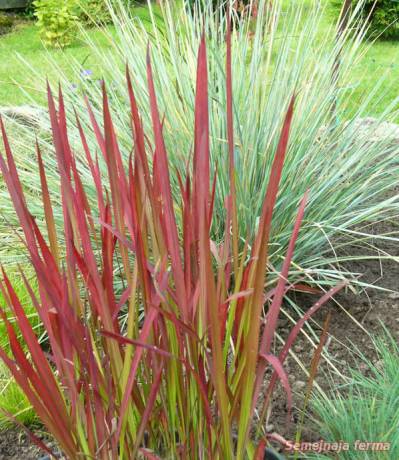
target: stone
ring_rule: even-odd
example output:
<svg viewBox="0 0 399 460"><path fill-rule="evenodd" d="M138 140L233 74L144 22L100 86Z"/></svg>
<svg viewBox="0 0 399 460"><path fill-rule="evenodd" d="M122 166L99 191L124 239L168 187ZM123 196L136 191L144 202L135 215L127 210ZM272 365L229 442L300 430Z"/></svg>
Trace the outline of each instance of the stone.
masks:
<svg viewBox="0 0 399 460"><path fill-rule="evenodd" d="M363 362L362 361L359 365L359 370L364 374L369 368L368 364L367 364Z"/></svg>
<svg viewBox="0 0 399 460"><path fill-rule="evenodd" d="M399 125L386 121L382 121L372 117L367 117L365 118L358 118L352 122L352 126L353 130L357 132L360 137L367 136L369 142L388 141L399 142Z"/></svg>
<svg viewBox="0 0 399 460"><path fill-rule="evenodd" d="M366 141L368 143L373 143L385 141L391 144L399 144L399 125L397 124L372 117L365 117L363 118L359 117L345 122L344 123L344 132L351 132L356 133L356 138ZM322 126L318 132L318 141L320 141L329 134L329 130L327 126Z"/></svg>
<svg viewBox="0 0 399 460"><path fill-rule="evenodd" d="M42 108L26 105L22 106L8 107L0 107L0 115L5 118L9 118L16 122L26 126L39 127L42 119L45 114Z"/></svg>
<svg viewBox="0 0 399 460"><path fill-rule="evenodd" d="M299 391L303 390L306 386L307 385L306 382L297 380L299 381L295 381L293 385L292 386L293 391Z"/></svg>

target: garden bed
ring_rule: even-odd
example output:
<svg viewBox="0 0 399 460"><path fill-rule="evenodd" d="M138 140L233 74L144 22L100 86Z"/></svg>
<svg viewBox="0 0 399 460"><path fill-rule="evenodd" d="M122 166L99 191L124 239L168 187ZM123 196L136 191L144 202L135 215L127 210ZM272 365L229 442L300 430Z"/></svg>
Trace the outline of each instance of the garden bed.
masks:
<svg viewBox="0 0 399 460"><path fill-rule="evenodd" d="M337 339L330 342L327 349L335 360L335 365L344 373L348 365L355 368L359 367L367 375L368 368L355 360L352 352L357 346L371 362L377 362L376 352L369 336L336 304L330 302L329 306L323 307L315 317L315 321L322 325L328 313L331 312L329 333ZM337 300L370 334L377 335L382 332L381 320L394 337L399 339L399 294L375 289L368 289L358 295L348 291L337 296ZM290 427L286 425L286 397L282 390L277 391L273 409L272 424L269 428L289 440L295 440L296 426L303 404L306 387L306 380L303 373L293 359L289 357L287 370L295 395L294 401L293 422ZM369 260L354 263L347 267L350 271L363 273L362 281L394 291L399 291L398 263L393 260ZM0 434L0 459L36 460L43 455L22 430L10 429ZM309 368L313 353L306 338L301 334L293 349L305 366ZM331 379L328 375L328 364L322 361L317 376L317 383L326 392L331 386ZM307 421L302 431L302 441L319 441L320 436L316 428ZM378 245L380 250L399 258L399 247L393 242L379 240ZM399 224L394 222L375 225L373 229L376 234L395 232L399 232ZM300 305L310 306L314 301L314 297L301 295L297 295L295 300ZM283 319L279 332L283 335L287 333L290 325L289 321ZM347 248L353 256L356 248Z"/></svg>
<svg viewBox="0 0 399 460"><path fill-rule="evenodd" d="M41 458L45 454L35 445L34 445L29 437L25 432L18 429L10 429L1 433L0 434L0 459L9 460L35 460Z"/></svg>
<svg viewBox="0 0 399 460"><path fill-rule="evenodd" d="M394 292L390 292L370 288L359 294L348 291L337 295L336 299L343 308L332 302L320 310L314 318L319 325L323 325L328 313L331 313L329 332L335 339L328 344L328 350L338 369L347 376L348 368L359 369L365 376L371 372L363 360L355 358L357 349L371 362L378 367L379 363L375 347L369 335L361 329L361 326L374 337L383 334L382 322L395 339L399 341L399 292L398 261L374 259L348 264L347 269L356 273L363 273L362 281ZM286 426L286 396L280 388L276 394L271 431L275 431L288 440L295 440L297 425L303 407L307 382L303 373L293 358L288 358L286 369L295 394L294 399L293 424ZM308 370L314 353L306 338L301 334L293 349ZM331 374L328 363L321 361L316 379L318 385L325 391L331 389ZM320 441L320 436L316 427L309 422L311 415L308 407L302 434L302 441ZM385 252L395 257L399 257L399 246L393 241L379 240L375 243L381 253ZM374 234L399 233L399 222L377 223L372 229ZM316 300L312 296L297 295L295 301L301 306L309 307ZM282 320L280 333L286 336L291 323L287 320ZM348 253L356 255L357 248L348 246ZM355 323L348 313L361 325Z"/></svg>

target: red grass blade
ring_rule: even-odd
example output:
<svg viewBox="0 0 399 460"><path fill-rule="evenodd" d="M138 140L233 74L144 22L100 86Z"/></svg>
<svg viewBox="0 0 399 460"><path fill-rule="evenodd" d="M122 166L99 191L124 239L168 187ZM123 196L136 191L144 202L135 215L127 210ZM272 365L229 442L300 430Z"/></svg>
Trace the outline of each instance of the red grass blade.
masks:
<svg viewBox="0 0 399 460"><path fill-rule="evenodd" d="M44 211L50 245L52 254L53 255L58 267L60 262L59 255L58 241L52 206L47 181L41 153L38 143L36 143L36 149L38 160L38 162L43 200Z"/></svg>
<svg viewBox="0 0 399 460"><path fill-rule="evenodd" d="M260 353L263 355L270 353L272 343L277 326L277 323L286 289L287 281L295 246L303 218L308 196L306 192L300 204L300 205L294 227L289 244L287 252L279 278L272 302L266 317L266 323L264 328L260 346ZM266 367L265 363L261 363L257 371L253 405L254 410L258 398Z"/></svg>
<svg viewBox="0 0 399 460"><path fill-rule="evenodd" d="M100 171L98 165L94 163L92 158L88 144L81 124L75 111L75 116L78 129L82 144L86 157L87 162L94 181L97 193L97 199L100 215L103 219L105 207L103 195L103 188Z"/></svg>
<svg viewBox="0 0 399 460"><path fill-rule="evenodd" d="M292 259L294 252L297 239L302 222L308 197L308 193L305 193L305 195L301 201L296 220L289 244L287 252L274 296L266 318L266 326L263 333L260 349L262 353L266 354L270 352L272 342L276 328L277 322L286 288L287 281Z"/></svg>
<svg viewBox="0 0 399 460"><path fill-rule="evenodd" d="M209 119L208 96L208 81L207 58L205 39L203 34L198 53L195 104L195 125L194 154L193 165L194 175L193 194L196 205L195 210L198 214L204 200L206 215L209 216L209 189L210 179L209 156L210 147L209 140Z"/></svg>
<svg viewBox="0 0 399 460"><path fill-rule="evenodd" d="M245 373L241 380L242 395L241 400L240 426L247 428L240 430L237 449L240 455L244 455L245 442L248 437L250 426L249 421L255 408L254 400L260 383L253 383L253 373L257 372L258 353L260 328L260 321L263 304L265 276L270 232L273 214L286 153L288 145L289 136L293 113L295 97L292 97L283 125L279 143L276 151L270 175L269 182L265 197L258 230L252 250L251 257L253 262L247 268L245 289L253 288L254 292L246 307L250 313L248 330L249 334L245 347ZM254 387L255 392L249 392L248 388Z"/></svg>
<svg viewBox="0 0 399 460"><path fill-rule="evenodd" d="M288 408L287 417L287 423L290 419L290 417L292 406L292 393L288 378L284 368L280 360L275 356L269 353L268 354L260 353L260 357L267 362L272 365L275 373L279 378L282 384L287 396L287 404Z"/></svg>
<svg viewBox="0 0 399 460"><path fill-rule="evenodd" d="M344 281L332 288L319 299L303 316L295 325L291 331L286 341L284 346L279 355L279 361L283 364L288 355L289 351L292 347L299 333L307 321L327 302L336 294L348 284L346 281ZM264 407L266 407L270 400L278 377L276 373L274 373L270 381L265 398Z"/></svg>
<svg viewBox="0 0 399 460"><path fill-rule="evenodd" d="M188 319L187 298L184 282L184 276L179 248L179 241L171 191L169 168L165 145L162 132L162 125L160 120L150 59L149 48L147 51L147 75L150 98L151 113L153 126L155 146L154 165L154 179L159 187L160 197L162 201L165 222L166 232L166 241L168 246L168 250L171 258L172 268L176 285L176 294L179 300L178 303L184 318Z"/></svg>
<svg viewBox="0 0 399 460"><path fill-rule="evenodd" d="M122 400L121 407L119 413L119 418L116 436L119 437L124 421L124 417L130 403L130 397L135 381L139 364L144 350L143 346L140 346L136 351L133 358L130 372L127 384L126 383L125 393ZM151 332L152 326L158 315L156 309L152 308L147 314L140 334L139 343L144 344Z"/></svg>
<svg viewBox="0 0 399 460"><path fill-rule="evenodd" d="M154 345L148 344L139 340L130 339L115 333L105 330L100 333L103 335L114 339L122 344L130 344L135 346L169 358L173 358L174 355L166 351L161 349Z"/></svg>

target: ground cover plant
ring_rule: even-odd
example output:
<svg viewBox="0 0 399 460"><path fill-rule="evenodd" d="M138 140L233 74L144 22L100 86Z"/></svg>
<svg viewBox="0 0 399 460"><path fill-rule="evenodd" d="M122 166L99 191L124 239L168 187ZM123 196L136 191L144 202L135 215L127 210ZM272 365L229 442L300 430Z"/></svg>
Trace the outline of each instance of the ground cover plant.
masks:
<svg viewBox="0 0 399 460"><path fill-rule="evenodd" d="M348 274L341 266L339 236L349 236L350 243L364 244L366 236L351 232L355 226L367 233L367 224L397 213L397 197L386 198L385 192L395 186L397 174L397 150L388 137L371 143L372 132L358 133L356 119L367 114L371 104L384 97L383 80L374 85L371 92L363 101L355 117L345 121L350 97L358 89L346 84L361 50L361 42L366 30L359 27L355 40L347 30L336 41L333 29L321 38L317 30L323 18L323 10L306 4L294 9L284 2L269 2L260 1L256 18L242 16L232 37L234 78L234 118L237 129L234 137L238 207L242 212L239 224L241 248L248 228L255 231L258 226L264 193L278 139L279 127L289 101L289 95L297 91L297 115L292 128L293 141L287 153L287 167L283 172L277 210L272 228L270 265L277 274L287 249L290 235L286 225L293 220L298 202L307 189L311 188L309 212L304 223L306 230L299 238L291 273L308 281L331 285ZM82 69L81 63L76 62L75 74L84 73L79 81L74 81L75 90L66 92L67 119L73 121L77 110L85 126L90 124L81 96L83 92L93 104L93 112L99 116L101 109L97 103L101 90L97 80L103 75L110 78L109 99L124 159L130 154L129 121L123 110L129 96L123 89L124 74L123 67L126 59L135 76L135 85L143 90L138 95L138 105L143 111L143 124L150 127L151 115L145 110L146 86L145 56L148 43L152 44L160 110L168 124L164 137L172 163L176 168L187 161L187 154L191 149L190 127L194 120L189 108L193 106L195 82L195 52L202 27L207 30L210 62L211 98L210 140L212 145L211 166L219 165L220 173L215 192L216 217L213 222L212 235L216 242L223 236L225 218L224 199L229 182L226 164L226 122L222 114L225 98L225 83L223 61L226 51L223 39L225 19L222 12L217 16L209 6L201 18L192 16L187 9L164 2L162 27L149 4L150 28L145 27L120 4L112 14L116 33L109 37L110 52L104 52L93 44L92 52L102 64L101 73L97 71L87 76L91 69ZM16 161L24 164L21 179L23 183L35 185L37 164L17 155ZM84 182L92 176L82 160L84 156L81 148L76 160ZM381 116L381 120L394 115L397 101L392 101ZM57 172L54 161L48 171L50 185L56 183ZM79 132L71 128L69 137L74 145L79 145ZM90 205L95 203L95 189L91 186L87 192ZM175 197L179 192L179 182L172 178L172 191ZM89 132L87 138L89 146L94 148L96 141L94 134ZM62 214L59 207L54 210L57 226L61 223ZM9 222L13 220L12 209L6 207L3 211ZM351 31L357 25L355 15L347 24ZM64 88L71 84L69 76L62 81ZM16 152L24 150L22 135L20 146L16 145ZM34 141L29 131L27 145ZM41 143L43 149L49 148L44 139ZM47 120L43 119L43 127L48 129ZM105 163L100 159L100 168L105 169ZM331 258L331 244L336 251ZM339 60L339 73L334 70Z"/></svg>
<svg viewBox="0 0 399 460"><path fill-rule="evenodd" d="M1 13L0 14L0 36L4 34L8 33L11 31L13 24L13 19Z"/></svg>
<svg viewBox="0 0 399 460"><path fill-rule="evenodd" d="M351 447L349 451L341 450L339 458L351 460L368 458L373 459L390 459L397 458L399 454L399 437L396 429L399 423L399 388L397 380L397 373L399 362L399 350L398 343L386 329L374 342L377 353L376 359L372 361L364 356L361 350L357 350L360 360L357 356L358 367L351 369L350 381L334 388L332 392L326 395L316 394L312 402L312 408L316 422L320 429L320 434L325 441L345 440ZM366 452L360 449L354 450L355 444L363 441L379 442L380 446L369 447ZM389 450L384 450L381 446L384 442L389 444ZM321 454L317 454L317 459L331 458Z"/></svg>
<svg viewBox="0 0 399 460"><path fill-rule="evenodd" d="M63 68L64 73L69 75L71 82L73 82L73 73L66 61L72 57L81 63L85 62L95 73L97 68L95 60L91 57L87 47L78 39L74 44L62 51L56 48L47 50L43 47L36 25L31 22L25 21L17 25L14 32L3 37L0 41L0 100L1 106L7 106L26 105L28 98L25 94L29 94L31 105L44 104L45 98L35 90L32 79L26 71L26 64L24 60L40 68L44 69L50 80L57 81L57 72L59 67ZM97 43L97 47L106 47L107 43L103 38L100 32L95 29L88 32L93 42ZM49 67L47 62L50 54L57 63L57 69Z"/></svg>
<svg viewBox="0 0 399 460"><path fill-rule="evenodd" d="M42 233L29 207L4 127L2 131L5 155L0 156L0 167L23 232L22 238L38 283L38 294L34 293L21 268L21 276L48 335L47 349L43 348L30 324L9 278L4 270L0 288L24 340L19 340L13 325L2 308L0 313L6 325L12 357L1 347L1 357L67 458L135 458L139 452L149 459L166 453L174 458L260 458L266 440L250 438L254 421L262 435L262 423L257 414L259 394L264 393L263 406L267 407L276 382L281 382L287 394L289 416L291 392L283 365L291 346L306 321L344 285L339 284L326 293L294 326L278 355L273 354L273 339L284 294L293 287L287 279L308 196L304 195L298 203L297 216L286 225L291 237L280 277L274 290L264 289L271 225L288 145L295 104L293 93L282 123L258 228L253 239L249 237L240 254L235 173L231 54L231 34L227 32L225 116L227 120L230 187L225 199L226 221L224 238L219 242L212 241L210 233L218 171L210 166L211 149L209 127L208 80L206 45L202 37L198 54L192 160L175 172L170 166L164 136L167 129L166 119L160 117L149 51L146 64L153 139L148 139L139 114L132 78L127 70L132 138L132 154L126 161L122 158L118 136L111 116L105 84L102 89L103 129L99 125L89 102L87 108L98 143L97 147L106 164L107 182L87 142L86 131L78 116L75 120L96 191L97 205L91 205L77 165L75 151L69 141L64 99L60 89L57 108L52 92L48 87L48 100L54 148L59 173L65 247L61 246L47 178L47 160L36 145L46 232ZM171 175L176 175L180 184L180 198L175 202L171 190ZM263 388L264 372L269 365L273 370L271 381ZM115 288L117 277L124 287L120 294ZM182 228L177 227L177 212L182 213ZM42 448L47 449L39 439L33 438ZM265 321L263 311L265 303L268 307Z"/></svg>

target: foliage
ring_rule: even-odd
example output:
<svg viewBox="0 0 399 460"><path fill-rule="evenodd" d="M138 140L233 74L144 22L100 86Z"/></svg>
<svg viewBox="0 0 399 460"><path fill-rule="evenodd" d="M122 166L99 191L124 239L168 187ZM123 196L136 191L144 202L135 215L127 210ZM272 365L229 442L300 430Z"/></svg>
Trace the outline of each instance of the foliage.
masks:
<svg viewBox="0 0 399 460"><path fill-rule="evenodd" d="M104 25L112 22L112 17L110 11L115 0L77 0L78 2L80 12L79 16L84 25L88 26L88 27L96 25ZM121 0L121 4L128 10L133 10L133 7L139 8L143 9L143 5L147 3L148 0ZM137 10L134 9L135 15Z"/></svg>
<svg viewBox="0 0 399 460"><path fill-rule="evenodd" d="M228 2L224 0L185 0L185 2L192 6L196 4L200 5L206 8L210 4L213 8L217 8L221 6L226 6ZM252 1L253 0L237 0L237 2L233 4L235 8L239 9L249 5Z"/></svg>
<svg viewBox="0 0 399 460"><path fill-rule="evenodd" d="M399 37L399 3L395 0L352 0L351 5L353 9L361 5L361 10L360 14L363 22L366 23L369 28L368 32L373 38L380 37L388 39L397 38ZM342 6L342 0L339 2Z"/></svg>
<svg viewBox="0 0 399 460"><path fill-rule="evenodd" d="M399 424L399 385L397 377L399 362L399 344L387 330L383 335L374 341L377 358L372 361L360 353L360 360L356 357L360 367L351 371L350 383L342 386L333 391L332 395L325 396L319 395L314 398L312 407L323 439L330 442L342 440L350 444L350 451L340 451L339 458L344 460L365 459L365 451L355 450L354 447L357 440L384 443L390 443L389 451L373 451L369 449L366 454L368 459L388 459L399 458L399 434L397 428ZM328 458L321 454L317 454L318 459Z"/></svg>
<svg viewBox="0 0 399 460"><path fill-rule="evenodd" d="M190 11L193 14L201 15L204 10L207 11L210 7L215 13L219 13L222 11L226 12L228 5L231 3L234 14L243 15L248 14L250 10L250 6L254 7L252 10L255 14L256 10L256 0L239 0L231 2L227 1L223 0L183 0L183 3Z"/></svg>
<svg viewBox="0 0 399 460"><path fill-rule="evenodd" d="M79 0L79 6L81 10L79 17L82 22L87 26L98 25L103 25L108 23L112 20L108 9L105 0Z"/></svg>
<svg viewBox="0 0 399 460"><path fill-rule="evenodd" d="M102 29L94 28L87 31L87 36L81 37L68 50L66 57L56 49L44 49L37 33L37 28L31 24L26 24L13 30L13 33L3 38L0 43L0 79L2 83L0 87L0 99L3 105L13 106L26 104L27 98L31 99L31 103L37 105L43 105L45 101L45 95L42 90L41 81L37 76L35 70L27 70L27 66L36 69L41 69L41 77L45 74L51 82L57 83L59 79L59 71L63 72L63 79L68 78L71 83L75 81L74 68L76 62L84 63L84 67L92 69L95 74L101 77L103 64L98 60L99 54L105 54L112 43L104 33ZM396 81L399 77L399 66L394 65L397 57L397 44L393 41L379 41L370 46L365 44L366 52L355 62L346 78L346 85L355 88L347 100L348 104L344 115L346 119L356 114L359 107L370 116L379 116L397 95ZM327 4L323 19L319 25L317 33L319 37L325 37L333 26L336 16L332 11L331 5ZM364 96L373 91L382 74L389 72L389 78L385 78L384 89L379 96L368 101L369 107L365 107ZM141 21L148 25L149 10L145 7L136 4L132 14L135 21ZM95 53L89 48L88 41L97 48ZM118 41L113 28L108 29ZM397 113L393 122L399 123L399 117ZM157 3L152 8L158 10ZM32 83L32 73L36 76ZM156 19L161 16L157 12ZM51 55L51 62L47 61Z"/></svg>
<svg viewBox="0 0 399 460"><path fill-rule="evenodd" d="M37 25L40 31L41 38L46 45L59 47L63 48L71 43L75 37L77 28L77 21L76 0L34 0L33 4L35 8L35 16L37 19Z"/></svg>
<svg viewBox="0 0 399 460"><path fill-rule="evenodd" d="M319 34L324 12L316 7L307 9L277 0L269 8L269 2L260 1L257 19L242 18L232 36L235 99L234 103L236 175L241 248L248 231L255 232L260 218L263 197L270 171L280 125L289 102L288 95L297 91L297 115L292 128L293 142L287 153L287 166L283 172L277 208L272 227L269 268L278 273L289 242L287 224L295 218L297 204L307 189L311 189L309 210L304 226L305 231L300 235L291 274L297 279L332 284L347 274L342 262L353 256L346 254L346 243L366 248L364 254L370 254L367 238L369 224L398 212L398 197L388 197L386 191L396 187L398 174L397 149L388 138L370 142L378 122L359 133L356 119L368 116L384 97L385 79L373 80L366 94L351 76L365 51L360 32L354 41L349 31L335 41L333 26ZM161 21L151 5L146 23L132 16L118 1L113 19L115 28L108 37L111 50L97 47L89 35L90 54L102 67L93 70L93 81L106 76L111 83L109 89L110 107L120 139L122 154L126 160L130 152L129 119L125 109L128 97L124 87L124 65L127 60L135 76L135 87L142 89L137 96L146 129L152 124L146 106L146 49L150 42L153 55L160 109L168 124L164 134L173 167L179 168L186 163L192 144L190 132L193 121L192 111L195 83L195 51L204 21L208 36L210 79L210 99L211 163L213 168L219 164L219 175L215 193L216 211L211 236L218 242L223 236L225 217L224 199L229 183L226 165L226 121L223 115L225 87L224 69L221 61L226 52L224 41L219 38L224 34L224 20L217 20L208 8L199 19L185 9L164 1ZM100 117L101 109L97 104L100 88L85 78L78 78L83 68L76 62L70 62L76 72L73 82L78 84L79 90L66 92L67 117L70 122L70 136L77 151L77 159L85 184L91 176L83 160L84 155L79 145L79 134L73 126L75 108L85 125L90 123L80 95L83 91L93 103L93 112ZM37 163L27 159L24 149L35 141L30 131L13 142L18 153L16 161L21 163L21 181L37 190ZM12 210L6 203L2 210L4 217L1 233L5 232L14 219ZM359 107L350 120L346 119L353 95L361 93ZM381 112L380 120L389 119L397 104L397 99ZM337 85L332 84L332 70L336 64L338 54L341 62ZM48 170L51 185L57 183L58 174L53 161ZM35 214L44 218L36 194L31 193ZM90 205L96 202L94 187L87 187ZM172 176L173 196L178 197L179 182ZM87 138L89 145L95 149L96 140L94 134L89 132ZM56 225L61 226L62 216L59 207L55 209ZM64 87L70 86L71 78L69 73L62 78ZM39 85L44 83L41 74L32 69ZM42 119L43 129L48 126L47 120ZM348 25L350 31L355 27L351 20ZM100 156L100 166L104 171L105 165ZM50 146L43 140L43 150Z"/></svg>
<svg viewBox="0 0 399 460"><path fill-rule="evenodd" d="M33 4L35 8L34 13L38 20L37 24L39 28L43 40L47 45L64 47L70 44L77 34L77 28L79 24L89 27L92 26L102 26L111 22L111 17L109 9L109 5L113 0L64 0L60 1L54 0L34 0ZM126 8L130 8L131 0L124 0L123 3Z"/></svg>
<svg viewBox="0 0 399 460"><path fill-rule="evenodd" d="M110 13L109 4L112 4L112 0L78 0L79 10L79 17L82 23L87 26L99 25L99 26L107 24L113 21ZM133 0L124 0L123 3L126 8L130 8L133 4Z"/></svg>
<svg viewBox="0 0 399 460"><path fill-rule="evenodd" d="M34 19L34 8L33 1L35 0L28 0L27 5L19 14L20 14L28 18L29 19Z"/></svg>
<svg viewBox="0 0 399 460"><path fill-rule="evenodd" d="M8 15L1 13L0 14L0 35L2 35L9 32L11 29L13 25L13 21L11 17Z"/></svg>
<svg viewBox="0 0 399 460"><path fill-rule="evenodd" d="M283 297L292 286L286 282L306 203L306 194L301 201L295 222L286 223L291 236L281 275L274 291L265 292L265 275L271 224L293 118L294 96L290 102L282 127L255 237L245 243L242 255L238 249L238 214L236 198L230 36L228 32L226 66L226 109L230 187L225 199L226 221L224 239L219 243L212 242L210 235L217 172L210 166L210 146L207 62L205 40L201 41L198 55L192 166L181 172L173 172L169 165L164 137L167 127L159 112L151 63L147 58L148 89L154 139L149 147L138 109L132 79L127 75L133 145L133 154L125 165L111 115L105 84L102 90L103 130L99 125L88 100L87 107L100 152L107 166L107 183L86 141L87 130L77 117L76 122L96 193L97 205L90 205L68 135L63 96L60 89L57 110L52 91L48 88L48 100L54 147L59 174L66 248L60 247L46 170L39 145L37 153L48 244L29 210L6 133L2 130L6 158L0 155L0 167L18 217L27 251L38 280L38 296L34 293L22 270L21 275L48 335L48 351L41 347L5 270L0 287L24 339L21 343L4 310L0 311L7 328L12 358L1 348L0 355L45 425L54 436L67 458L136 459L139 451L149 459L166 452L174 458L210 459L257 458L256 445L250 438L252 421L263 427L255 409L265 412L277 380L281 381L291 404L291 391L283 365L291 346L304 324L342 285L326 293L295 325L278 357L272 354L273 340ZM256 406L268 365L274 370L261 405ZM180 200L172 199L170 176L175 173L180 186ZM114 290L117 277L123 282L124 290L120 295ZM264 326L262 312L266 302L269 308ZM177 213L181 214L182 228L177 227ZM30 359L23 351L23 343L28 347ZM34 439L44 449L42 441Z"/></svg>

